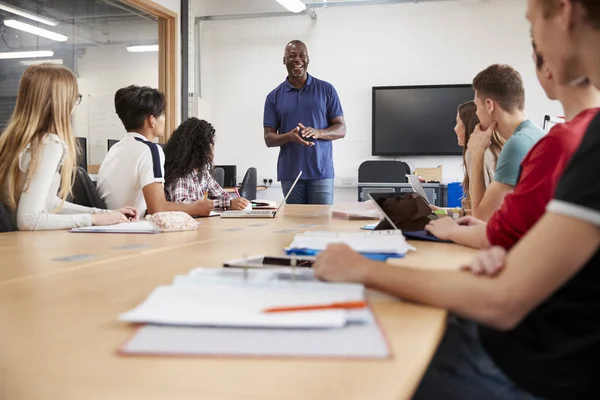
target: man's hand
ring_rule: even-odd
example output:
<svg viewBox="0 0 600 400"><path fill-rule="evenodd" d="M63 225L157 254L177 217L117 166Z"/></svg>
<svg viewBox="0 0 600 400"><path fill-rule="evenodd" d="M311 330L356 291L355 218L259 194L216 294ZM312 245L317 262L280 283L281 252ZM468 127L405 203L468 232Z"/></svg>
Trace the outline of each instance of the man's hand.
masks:
<svg viewBox="0 0 600 400"><path fill-rule="evenodd" d="M300 135L300 129L301 129L298 125L296 128L285 134L290 138L290 142L297 143L306 146L315 146L314 142L310 142L303 139Z"/></svg>
<svg viewBox="0 0 600 400"><path fill-rule="evenodd" d="M247 207L250 202L246 199L241 197L240 198L236 198L231 200L230 210L243 210Z"/></svg>
<svg viewBox="0 0 600 400"><path fill-rule="evenodd" d="M507 257L507 252L504 248L497 246L494 247L478 252L474 259L469 263L461 268L462 270L471 272L476 275L496 276L503 268Z"/></svg>
<svg viewBox="0 0 600 400"><path fill-rule="evenodd" d="M486 130L482 130L481 124L478 124L475 129L471 135L467 144L468 149L474 152L479 152L483 153L489 147L491 140L492 133L494 132L498 125L494 120Z"/></svg>
<svg viewBox="0 0 600 400"><path fill-rule="evenodd" d="M313 270L316 277L323 280L343 282L364 283L366 279L370 266L372 262L359 254L344 244L331 244L322 252L317 255L315 264L313 266Z"/></svg>
<svg viewBox="0 0 600 400"><path fill-rule="evenodd" d="M469 226L482 225L487 223L472 216L466 216L456 220L457 224L463 226Z"/></svg>
<svg viewBox="0 0 600 400"><path fill-rule="evenodd" d="M452 230L456 228L458 225L452 218L448 217L445 217L432 221L427 225L425 226L425 230L429 232L439 239L444 240L449 240Z"/></svg>
<svg viewBox="0 0 600 400"><path fill-rule="evenodd" d="M311 138L317 140L318 138L319 140L322 135L322 131L311 127L305 127L303 124L299 123L298 126L300 128L300 132L303 138Z"/></svg>
<svg viewBox="0 0 600 400"><path fill-rule="evenodd" d="M193 216L209 216L211 211L214 209L214 204L212 200L199 200L193 203L194 209L193 213L189 213Z"/></svg>

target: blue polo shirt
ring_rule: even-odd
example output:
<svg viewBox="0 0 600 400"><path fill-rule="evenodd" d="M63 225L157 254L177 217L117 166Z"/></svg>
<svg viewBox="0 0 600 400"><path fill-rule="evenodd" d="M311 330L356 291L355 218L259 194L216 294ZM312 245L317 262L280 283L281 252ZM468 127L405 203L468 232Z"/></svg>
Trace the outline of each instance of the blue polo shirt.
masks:
<svg viewBox="0 0 600 400"><path fill-rule="evenodd" d="M339 116L343 116L343 112L337 92L331 84L308 75L307 82L301 90L294 88L287 79L267 96L265 103L263 126L275 128L279 134L284 134L292 130L301 123L306 127L312 127L316 129L327 129L330 125L330 121ZM313 180L330 179L334 178L334 170L332 154L332 141L326 140L315 140L315 146L306 146L296 143L289 143L281 146L278 161L278 181L294 180L300 171L303 171L302 179Z"/></svg>

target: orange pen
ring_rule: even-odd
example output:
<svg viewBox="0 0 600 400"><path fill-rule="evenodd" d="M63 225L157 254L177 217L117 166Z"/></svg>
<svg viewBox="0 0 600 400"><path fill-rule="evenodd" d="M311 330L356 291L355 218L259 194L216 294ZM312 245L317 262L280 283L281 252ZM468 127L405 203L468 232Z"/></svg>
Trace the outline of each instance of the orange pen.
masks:
<svg viewBox="0 0 600 400"><path fill-rule="evenodd" d="M321 310L334 309L358 309L367 307L367 303L363 301L359 301L355 302L344 302L321 305L295 306L285 307L269 308L262 311L268 313L288 312L305 311Z"/></svg>

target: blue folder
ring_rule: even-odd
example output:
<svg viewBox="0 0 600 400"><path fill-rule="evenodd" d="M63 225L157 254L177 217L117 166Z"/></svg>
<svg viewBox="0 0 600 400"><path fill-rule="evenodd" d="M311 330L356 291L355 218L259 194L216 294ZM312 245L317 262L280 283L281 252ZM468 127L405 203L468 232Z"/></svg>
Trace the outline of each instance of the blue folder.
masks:
<svg viewBox="0 0 600 400"><path fill-rule="evenodd" d="M363 256L369 259L377 261L385 261L390 258L404 258L404 254L392 253L359 253ZM316 256L320 251L316 250L304 249L290 249L285 251L287 255L294 254L300 256Z"/></svg>
<svg viewBox="0 0 600 400"><path fill-rule="evenodd" d="M408 232L402 231L403 235L408 239L428 241L437 242L450 243L454 243L451 241L447 240L443 240L436 237L424 230L420 230L422 231L416 231Z"/></svg>

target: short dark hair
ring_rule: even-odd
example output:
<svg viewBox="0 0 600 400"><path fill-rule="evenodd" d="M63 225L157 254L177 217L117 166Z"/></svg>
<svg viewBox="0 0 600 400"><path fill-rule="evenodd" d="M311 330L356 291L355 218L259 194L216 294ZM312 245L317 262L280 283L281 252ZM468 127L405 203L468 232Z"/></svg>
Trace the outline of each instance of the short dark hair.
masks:
<svg viewBox="0 0 600 400"><path fill-rule="evenodd" d="M116 92L114 100L116 112L127 131L143 128L145 119L150 116L159 117L165 113L165 99L164 94L155 89L145 86L141 87L133 85L120 89Z"/></svg>
<svg viewBox="0 0 600 400"><path fill-rule="evenodd" d="M215 130L213 126L207 121L192 117L182 123L174 132L167 143L165 150L165 184L168 185L176 180L184 177L197 169L200 175L205 169L212 170L213 156L212 146L214 146Z"/></svg>
<svg viewBox="0 0 600 400"><path fill-rule="evenodd" d="M474 79L472 84L479 97L485 97L493 100L500 105L503 110L510 112L517 110L524 111L525 99L525 95L522 78L518 71L507 65L495 64L490 66L478 74Z"/></svg>

